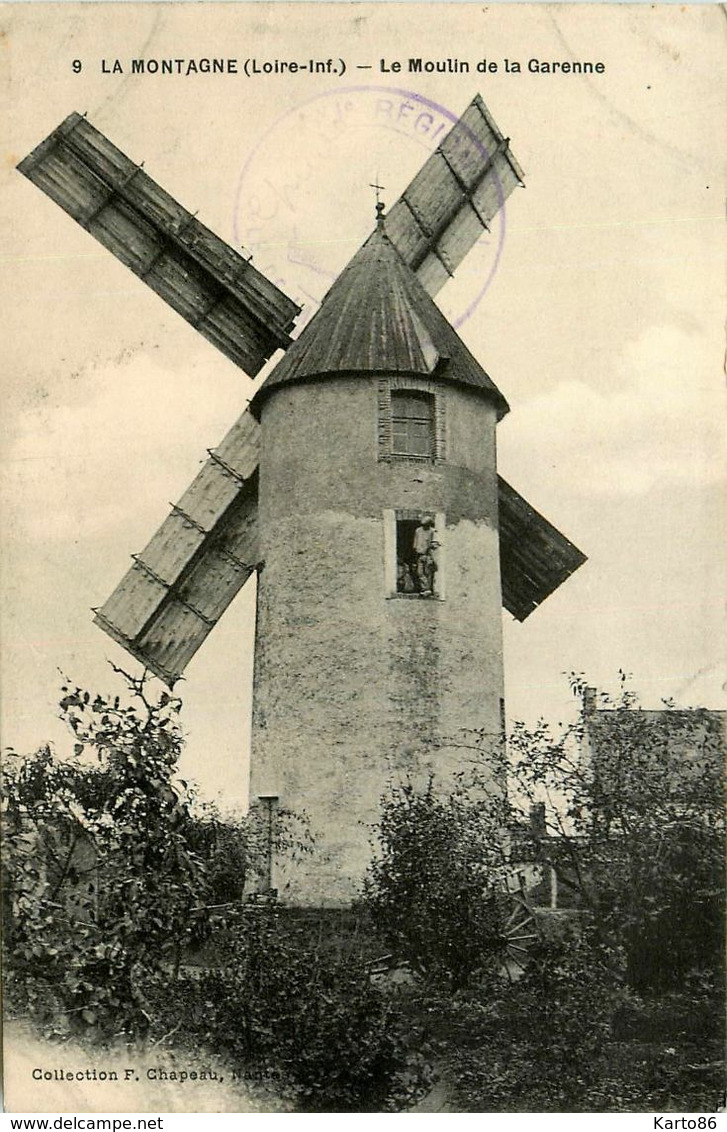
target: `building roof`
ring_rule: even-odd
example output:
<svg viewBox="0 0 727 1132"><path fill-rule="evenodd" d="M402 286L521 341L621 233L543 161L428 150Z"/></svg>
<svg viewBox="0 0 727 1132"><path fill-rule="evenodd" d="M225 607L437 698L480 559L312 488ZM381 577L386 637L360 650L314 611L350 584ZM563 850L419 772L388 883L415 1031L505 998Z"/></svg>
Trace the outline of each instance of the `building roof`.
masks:
<svg viewBox="0 0 727 1132"><path fill-rule="evenodd" d="M257 416L262 401L279 386L329 375L383 373L431 375L477 390L490 398L498 409L498 420L510 409L504 397L467 348L386 235L384 226L380 224L328 291L319 310L257 392L250 407Z"/></svg>
<svg viewBox="0 0 727 1132"><path fill-rule="evenodd" d="M694 792L698 783L712 790L714 776L722 781L727 749L727 712L719 709L670 707L656 710L621 706L600 706L596 688L586 688L583 702L583 753L592 770L608 782L619 782L619 789L635 797L645 795L646 799L658 793L658 784L672 792L684 788Z"/></svg>

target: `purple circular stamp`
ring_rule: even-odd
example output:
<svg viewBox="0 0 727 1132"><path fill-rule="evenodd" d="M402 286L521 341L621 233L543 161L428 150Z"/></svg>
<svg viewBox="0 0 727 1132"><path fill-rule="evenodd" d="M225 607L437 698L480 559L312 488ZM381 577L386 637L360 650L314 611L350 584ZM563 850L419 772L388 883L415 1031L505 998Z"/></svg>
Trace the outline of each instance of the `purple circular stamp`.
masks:
<svg viewBox="0 0 727 1132"><path fill-rule="evenodd" d="M263 134L243 164L234 195L233 240L254 252L254 264L304 308L297 324L301 329L317 310L323 296L374 227L375 185L383 186L380 194L387 207L393 205L460 116L418 93L394 87L368 85L343 87L319 93L284 111ZM495 175L494 182L500 205L489 231L485 230L437 301L454 327L461 327L482 300L494 278L502 254L506 228L504 195ZM471 132L470 139L486 159L493 155L486 153L480 140Z"/></svg>

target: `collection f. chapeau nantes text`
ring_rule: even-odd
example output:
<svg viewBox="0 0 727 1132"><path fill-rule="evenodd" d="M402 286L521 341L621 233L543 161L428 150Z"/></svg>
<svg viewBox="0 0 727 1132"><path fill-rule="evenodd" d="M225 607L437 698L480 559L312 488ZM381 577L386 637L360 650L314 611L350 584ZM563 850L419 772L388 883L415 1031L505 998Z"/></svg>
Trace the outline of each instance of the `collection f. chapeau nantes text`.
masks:
<svg viewBox="0 0 727 1132"><path fill-rule="evenodd" d="M375 63L347 63L343 58L311 59L298 60L226 57L139 58L124 61L118 58L101 58L100 65L101 74L170 75L241 75L246 77L304 75L336 75L341 77L350 71L371 71L381 74L518 74L522 73L567 75L604 74L607 66L603 61L577 60L554 60L532 57L526 60L481 58L476 60L466 60L455 57L432 59L418 57L405 59L381 58ZM75 74L84 70L84 61L76 59L72 64Z"/></svg>
<svg viewBox="0 0 727 1132"><path fill-rule="evenodd" d="M34 1081L58 1082L85 1081L102 1083L111 1082L138 1082L143 1078L149 1081L160 1081L181 1084L199 1081L213 1081L222 1084L225 1078L212 1068L205 1068L193 1070L166 1066L150 1066L142 1068L136 1067L120 1069L106 1069L95 1067L80 1068L73 1070L56 1067L49 1069L38 1067L32 1069L31 1076ZM237 1074L233 1072L231 1077L237 1080Z"/></svg>

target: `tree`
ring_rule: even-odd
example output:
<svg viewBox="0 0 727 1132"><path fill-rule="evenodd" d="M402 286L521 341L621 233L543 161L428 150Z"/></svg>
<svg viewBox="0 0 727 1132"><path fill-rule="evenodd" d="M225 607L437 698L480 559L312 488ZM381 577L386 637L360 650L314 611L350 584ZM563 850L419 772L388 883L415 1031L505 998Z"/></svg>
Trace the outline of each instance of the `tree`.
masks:
<svg viewBox="0 0 727 1132"><path fill-rule="evenodd" d="M517 724L511 737L514 776L520 795L531 805L546 801L546 832L536 847L540 860L553 866L561 879L576 895L600 941L623 951L629 984L641 993L680 986L692 967L715 968L722 953L722 915L724 904L724 742L718 717L702 709L680 710L669 704L656 713L641 710L622 673L622 692L617 698L602 697L600 710L595 711L585 681L576 677L571 683L584 704L576 725L557 736L543 723L533 730Z"/></svg>
<svg viewBox="0 0 727 1132"><path fill-rule="evenodd" d="M74 737L74 760L58 759L47 745L27 759L8 753L3 775L6 986L8 996L46 1025L64 1030L79 1024L105 1031L139 1033L150 1023L149 993L177 971L186 945L203 927L217 898L241 892L242 875L237 884L230 876L229 862L244 869L242 830L225 830L210 808L195 817L193 791L176 773L184 740L179 723L180 701L165 692L151 699L145 682L115 669L125 678L132 699L128 705L65 683L59 708Z"/></svg>

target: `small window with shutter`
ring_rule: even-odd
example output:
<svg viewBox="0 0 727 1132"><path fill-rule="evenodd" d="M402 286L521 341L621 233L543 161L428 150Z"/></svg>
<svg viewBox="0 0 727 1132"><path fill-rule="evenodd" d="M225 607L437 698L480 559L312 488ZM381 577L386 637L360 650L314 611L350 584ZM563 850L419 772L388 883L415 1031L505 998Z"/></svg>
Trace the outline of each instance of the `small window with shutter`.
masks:
<svg viewBox="0 0 727 1132"><path fill-rule="evenodd" d="M435 399L433 394L411 390L391 390L392 455L413 456L433 459L435 455Z"/></svg>

